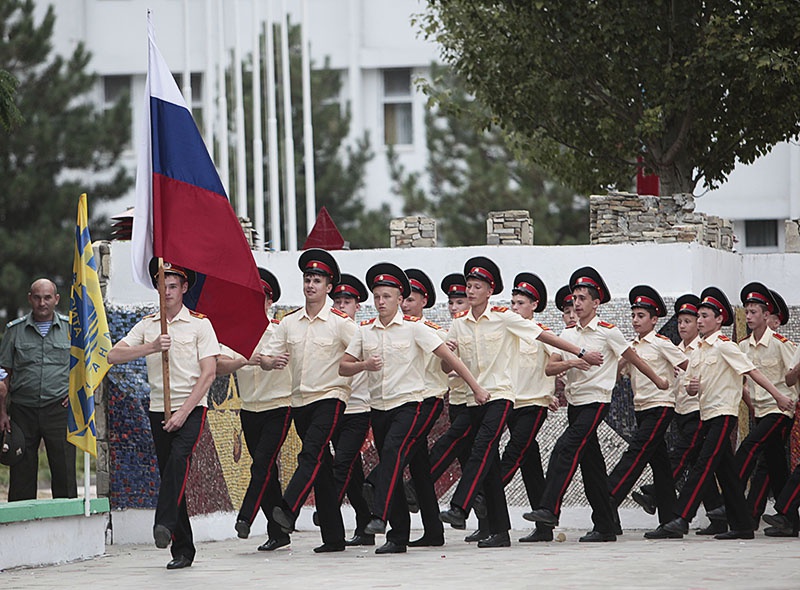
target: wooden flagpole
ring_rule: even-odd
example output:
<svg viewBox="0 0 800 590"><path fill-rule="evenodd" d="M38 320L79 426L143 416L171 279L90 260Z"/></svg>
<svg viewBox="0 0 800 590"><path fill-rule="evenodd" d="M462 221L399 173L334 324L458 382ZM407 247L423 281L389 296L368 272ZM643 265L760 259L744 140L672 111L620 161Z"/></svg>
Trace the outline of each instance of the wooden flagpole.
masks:
<svg viewBox="0 0 800 590"><path fill-rule="evenodd" d="M161 334L168 334L166 312L165 281L163 262L163 258L158 257L158 283L160 314L160 318ZM164 418L165 422L169 420L171 415L170 396L169 351L167 350L161 352L162 358L163 392L164 410Z"/></svg>

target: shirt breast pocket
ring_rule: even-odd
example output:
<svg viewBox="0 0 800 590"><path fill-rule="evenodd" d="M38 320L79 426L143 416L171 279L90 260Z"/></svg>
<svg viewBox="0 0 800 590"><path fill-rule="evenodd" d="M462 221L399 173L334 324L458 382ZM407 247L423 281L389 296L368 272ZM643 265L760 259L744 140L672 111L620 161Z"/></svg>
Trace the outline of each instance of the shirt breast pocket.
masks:
<svg viewBox="0 0 800 590"><path fill-rule="evenodd" d="M780 362L778 359L772 358L768 358L761 361L760 365L763 372L770 377L770 381L773 381L779 368Z"/></svg>
<svg viewBox="0 0 800 590"><path fill-rule="evenodd" d="M312 339L312 344L322 355L331 354L334 349L335 342L332 337L318 336Z"/></svg>
<svg viewBox="0 0 800 590"><path fill-rule="evenodd" d="M14 362L16 367L21 367L33 365L37 362L41 351L41 347L33 343L19 343L16 348Z"/></svg>
<svg viewBox="0 0 800 590"><path fill-rule="evenodd" d="M387 352L397 359L397 360L408 361L410 356L411 348L411 343L406 341L400 341L398 342L392 342L389 347Z"/></svg>
<svg viewBox="0 0 800 590"><path fill-rule="evenodd" d="M170 349L170 354L174 354L176 358L184 360L190 360L197 357L197 349L193 336L174 336L172 339L172 345Z"/></svg>
<svg viewBox="0 0 800 590"><path fill-rule="evenodd" d="M535 366L538 358L539 347L524 341L520 343L519 366L529 368Z"/></svg>
<svg viewBox="0 0 800 590"><path fill-rule="evenodd" d="M495 357L500 351L503 335L501 334L487 334L484 339L486 354L491 358Z"/></svg>

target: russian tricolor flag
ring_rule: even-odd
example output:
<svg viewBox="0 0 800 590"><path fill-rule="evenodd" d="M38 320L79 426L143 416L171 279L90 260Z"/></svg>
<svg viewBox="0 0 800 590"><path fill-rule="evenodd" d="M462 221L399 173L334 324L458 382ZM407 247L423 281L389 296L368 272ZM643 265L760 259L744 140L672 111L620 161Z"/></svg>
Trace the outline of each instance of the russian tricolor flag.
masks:
<svg viewBox="0 0 800 590"><path fill-rule="evenodd" d="M154 256L198 272L198 282L184 300L187 306L210 317L220 341L249 358L267 326L264 308L264 295L256 265L240 224L229 202L220 179L186 103L157 46L148 10L148 71L145 94L145 121L138 142L139 151L132 242L132 257L135 279L143 285L153 287L148 267L150 259Z"/></svg>

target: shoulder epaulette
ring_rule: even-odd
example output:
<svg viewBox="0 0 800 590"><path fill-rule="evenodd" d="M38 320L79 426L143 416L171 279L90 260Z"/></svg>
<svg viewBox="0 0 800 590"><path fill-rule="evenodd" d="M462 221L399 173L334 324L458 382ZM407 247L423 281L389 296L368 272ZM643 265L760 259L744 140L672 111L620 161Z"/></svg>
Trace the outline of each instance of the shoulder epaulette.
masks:
<svg viewBox="0 0 800 590"><path fill-rule="evenodd" d="M565 329L568 329L575 328L577 324L576 323L572 323L565 326Z"/></svg>
<svg viewBox="0 0 800 590"><path fill-rule="evenodd" d="M295 309L285 313L283 317L293 314L304 308L301 307L299 307Z"/></svg>
<svg viewBox="0 0 800 590"><path fill-rule="evenodd" d="M144 316L143 319L149 319L153 318L157 315L156 313L152 313Z"/></svg>
<svg viewBox="0 0 800 590"><path fill-rule="evenodd" d="M361 321L360 324L362 326L366 326L371 324L374 323L376 318L372 318L370 319Z"/></svg>
<svg viewBox="0 0 800 590"><path fill-rule="evenodd" d="M551 329L550 328L546 326L541 323L537 323L538 326L543 330L547 331L551 331Z"/></svg>
<svg viewBox="0 0 800 590"><path fill-rule="evenodd" d="M747 341L750 337L749 335L745 335L745 336L738 340L737 343L741 343Z"/></svg>
<svg viewBox="0 0 800 590"><path fill-rule="evenodd" d="M462 310L464 311L457 312L453 317L454 319L463 317L468 314L469 310Z"/></svg>
<svg viewBox="0 0 800 590"><path fill-rule="evenodd" d="M197 312L193 310L189 310L190 315L193 317L195 317L201 319L205 319L207 316L201 313Z"/></svg>
<svg viewBox="0 0 800 590"><path fill-rule="evenodd" d="M69 316L62 314L57 312L56 315L63 321L69 321Z"/></svg>
<svg viewBox="0 0 800 590"><path fill-rule="evenodd" d="M435 323L431 321L425 319L424 324L427 326L432 328L436 330L440 330L443 328L442 327Z"/></svg>
<svg viewBox="0 0 800 590"><path fill-rule="evenodd" d="M278 325L280 324L280 320L273 318L270 321L270 323Z"/></svg>
<svg viewBox="0 0 800 590"><path fill-rule="evenodd" d="M24 316L20 318L18 318L8 323L6 327L10 328L21 323L25 321L26 318Z"/></svg>
<svg viewBox="0 0 800 590"><path fill-rule="evenodd" d="M732 340L726 336L722 334L721 333L718 337L718 339L726 342L730 342Z"/></svg>
<svg viewBox="0 0 800 590"><path fill-rule="evenodd" d="M600 320L599 322L598 320L598 326L603 327L609 329L613 328L616 326L614 324L604 321Z"/></svg>
<svg viewBox="0 0 800 590"><path fill-rule="evenodd" d="M780 342L785 343L789 341L786 337L778 333L773 333L773 336L780 341Z"/></svg>
<svg viewBox="0 0 800 590"><path fill-rule="evenodd" d="M340 317L350 319L350 316L348 315L344 312L336 308L331 308L332 312Z"/></svg>
<svg viewBox="0 0 800 590"><path fill-rule="evenodd" d="M497 312L505 312L509 311L509 308L504 306L493 306L490 311Z"/></svg>
<svg viewBox="0 0 800 590"><path fill-rule="evenodd" d="M670 342L671 342L671 339L668 337L662 334L658 334L657 332L656 337Z"/></svg>
<svg viewBox="0 0 800 590"><path fill-rule="evenodd" d="M420 320L420 318L415 316L405 315L403 315L403 320L406 321L416 322Z"/></svg>

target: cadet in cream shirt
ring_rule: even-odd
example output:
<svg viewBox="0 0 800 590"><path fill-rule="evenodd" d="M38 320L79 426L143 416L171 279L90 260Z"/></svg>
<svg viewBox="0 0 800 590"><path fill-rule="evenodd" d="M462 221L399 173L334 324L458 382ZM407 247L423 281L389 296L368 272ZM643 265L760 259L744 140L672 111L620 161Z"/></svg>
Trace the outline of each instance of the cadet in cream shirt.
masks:
<svg viewBox="0 0 800 590"><path fill-rule="evenodd" d="M675 413L681 415L686 415L696 411L699 412L699 396L691 396L686 392L685 381L685 371L679 370L678 376L675 380L672 390L675 396ZM682 340L677 346L686 357L690 358L694 350L696 350L702 338L698 335L687 346Z"/></svg>
<svg viewBox="0 0 800 590"><path fill-rule="evenodd" d="M240 399L242 410L253 412L263 412L291 405L291 376L289 372L284 370L265 371L259 365L245 365L236 371ZM280 322L273 319L263 334L256 348L261 354L265 354L266 349ZM235 360L244 360L243 356L224 345L221 345L221 354Z"/></svg>
<svg viewBox="0 0 800 590"><path fill-rule="evenodd" d="M167 322L167 329L172 341L169 351L170 405L172 409L179 408L190 396L192 388L200 376L200 359L220 355L220 347L212 325L208 318L183 306L179 312L172 320ZM163 380L161 354L149 354L145 357L150 388L150 412L164 412ZM156 339L161 335L160 311L141 319L122 340L130 346L137 346ZM197 405L207 406L206 396Z"/></svg>
<svg viewBox="0 0 800 590"><path fill-rule="evenodd" d="M723 415L738 416L738 410L742 395L742 375L756 368L739 347L718 330L708 337L701 340L697 348L691 355L688 369L684 380L687 384L690 379L700 377L699 402L702 422Z"/></svg>
<svg viewBox="0 0 800 590"><path fill-rule="evenodd" d="M557 350L536 339L533 343L521 339L519 358L515 383L515 395L514 409L532 406L548 407L552 401L555 388L555 376L546 376L545 369L551 354ZM537 324L542 330L547 330L541 324Z"/></svg>
<svg viewBox="0 0 800 590"><path fill-rule="evenodd" d="M456 315L447 338L458 343L458 355L477 380L479 385L488 391L492 400L503 399L515 402L514 380L517 376L520 345L521 340L533 345L543 330L537 323L526 319L504 307L488 306L477 319L471 309ZM467 406L477 406L473 396L467 396Z"/></svg>
<svg viewBox="0 0 800 590"><path fill-rule="evenodd" d="M642 338L636 337L631 345L634 350L654 371L658 376L666 379L670 384L670 388L663 390L659 390L654 383L636 368L631 366L631 383L634 394L634 410L638 412L657 407L675 407L674 387L676 367L688 359L685 354L666 337L657 333L653 330Z"/></svg>
<svg viewBox="0 0 800 590"><path fill-rule="evenodd" d="M756 341L753 334L739 342L739 346L749 359L765 376L775 387L779 392L796 402L798 397L797 389L786 385L785 377L792 364L797 346L786 338L767 327L760 340ZM748 379L751 401L753 405L756 419L771 413L782 413L790 418L794 416L794 404L790 411L783 412L778 408L777 403L770 393L750 379Z"/></svg>
<svg viewBox="0 0 800 590"><path fill-rule="evenodd" d="M386 327L376 318L362 322L345 352L358 360L364 360L374 355L379 355L384 363L379 371L367 371L371 407L376 410L387 411L409 402L421 402L426 392L426 368L430 354L444 343L435 331L417 318L405 316L399 310Z"/></svg>
<svg viewBox="0 0 800 590"><path fill-rule="evenodd" d="M344 313L331 307L323 307L313 319L309 317L304 306L284 316L268 345L265 354L273 357L288 352L290 356L289 364L292 386L292 407L301 407L325 399L337 399L347 403L351 391L350 378L340 376L338 372L339 363L347 346L357 330L355 322Z"/></svg>

